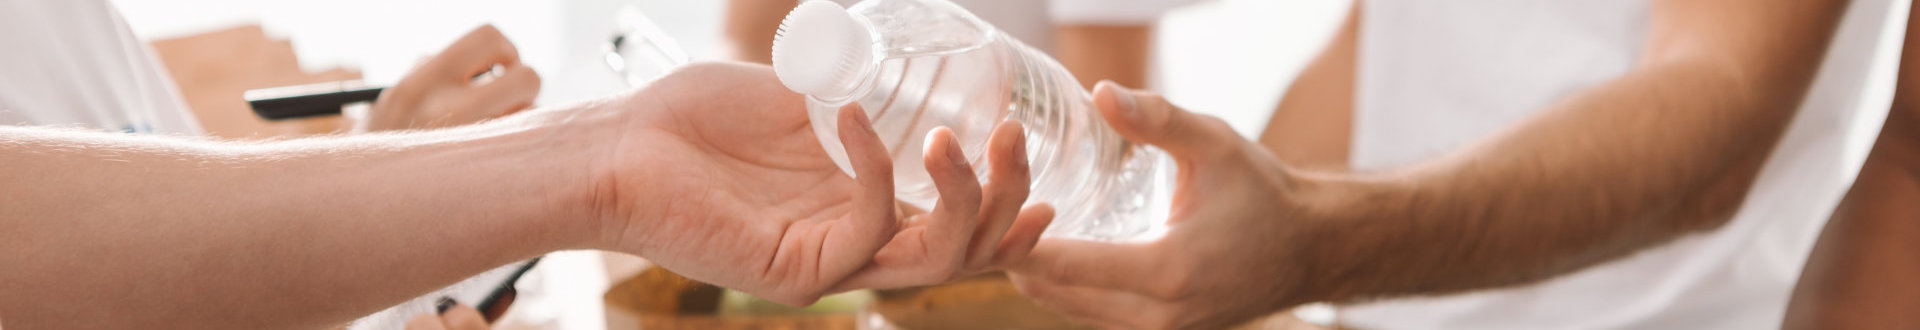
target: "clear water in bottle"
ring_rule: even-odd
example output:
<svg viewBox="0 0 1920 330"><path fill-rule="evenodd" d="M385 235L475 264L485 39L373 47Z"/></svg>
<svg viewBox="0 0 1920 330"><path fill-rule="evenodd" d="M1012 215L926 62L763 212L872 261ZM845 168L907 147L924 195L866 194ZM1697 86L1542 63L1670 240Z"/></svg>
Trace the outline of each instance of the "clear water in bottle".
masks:
<svg viewBox="0 0 1920 330"><path fill-rule="evenodd" d="M1017 119L1025 124L1029 162L1033 172L1031 201L1045 201L1056 207L1057 216L1045 235L1096 240L1138 239L1160 227L1160 218L1148 213L1164 156L1159 150L1124 140L1108 126L1092 104L1091 97L1066 69L1048 56L996 30L959 7L944 0L867 0L845 9L830 1L806 1L785 19L774 44L774 66L784 85L809 96L810 121L822 144L840 167L852 174L837 134L837 111L843 105L856 102L862 106L893 157L897 197L906 203L930 210L939 195L921 160L925 137L934 127L950 127L970 162L983 165L989 132L1003 119ZM985 166L975 166L983 179L991 175Z"/></svg>

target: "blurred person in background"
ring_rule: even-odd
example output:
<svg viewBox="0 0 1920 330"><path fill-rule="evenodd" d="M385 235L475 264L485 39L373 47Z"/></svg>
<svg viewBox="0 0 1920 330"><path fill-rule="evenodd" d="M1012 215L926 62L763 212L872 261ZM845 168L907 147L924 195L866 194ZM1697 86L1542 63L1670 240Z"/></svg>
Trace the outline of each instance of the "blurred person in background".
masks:
<svg viewBox="0 0 1920 330"><path fill-rule="evenodd" d="M1055 57L1088 88L1099 80L1110 80L1130 86L1148 86L1155 23L1164 12L1199 0L952 0L957 4L1013 37ZM726 7L725 31L735 59L766 64L771 62L771 45L776 32L787 13L800 2L792 0L729 0ZM833 0L844 6L851 6L859 0Z"/></svg>
<svg viewBox="0 0 1920 330"><path fill-rule="evenodd" d="M1031 245L1051 215L1043 205L1024 209L1026 166L1009 155L1022 143L1017 122L1000 126L988 164L997 175L983 187L959 158L928 156L946 199L929 214L894 214L886 154L869 152L855 162L865 180L848 179L820 151L810 132L783 129L805 124L800 98L781 87L766 67L708 64L691 67L631 95L444 130L247 142L192 139L198 130L157 64L105 1L0 1L0 41L15 47L0 56L0 117L12 124L66 128L0 127L0 223L0 293L0 311L14 327L123 328L136 325L193 328L328 328L485 269L558 249L599 248L632 253L700 279L796 305L826 293L857 288L928 284L979 271L1005 255L1018 255ZM363 127L372 130L451 127L508 115L528 107L540 81L497 30L482 26L425 62L381 96ZM849 146L879 144L859 123L848 122ZM503 73L474 82L472 76L497 69ZM935 145L928 155L946 155L950 145ZM167 135L124 135L99 130Z"/></svg>
<svg viewBox="0 0 1920 330"><path fill-rule="evenodd" d="M1290 86L1259 143L1246 141L1217 119L1181 110L1155 95L1101 83L1094 101L1114 129L1131 140L1163 147L1180 164L1169 234L1156 242L1128 243L1044 240L1014 270L1014 283L1041 304L1096 325L1123 328L1221 328L1310 301L1339 302L1338 324L1362 328L1778 328L1795 282L1817 232L1858 170L1843 153L1871 142L1847 134L1885 101L1861 92L1892 83L1870 78L1873 65L1893 62L1877 51L1881 34L1898 33L1892 1L1451 1L1357 0L1335 38Z"/></svg>
<svg viewBox="0 0 1920 330"><path fill-rule="evenodd" d="M0 55L0 88L0 125L53 126L136 133L189 136L202 136L201 125L150 48L135 37L117 11L107 1L0 1L1 42L14 47ZM437 128L468 124L529 108L540 87L540 76L521 62L515 45L492 26L481 26L465 34L434 56L428 57L373 103L366 117L351 124L355 132ZM272 47L264 43L252 43L245 46ZM240 95L224 95L237 100Z"/></svg>
<svg viewBox="0 0 1920 330"><path fill-rule="evenodd" d="M133 34L107 1L0 1L6 28L0 35L0 41L14 47L0 54L0 101L0 125L53 125L123 132L174 135L201 135L201 129L164 69ZM358 124L365 131L373 131L453 126L495 117L530 107L541 81L537 73L520 62L515 46L491 26L482 26L461 37L436 56L428 58L374 103L367 120ZM499 74L484 75L477 82L472 78L499 67Z"/></svg>
<svg viewBox="0 0 1920 330"><path fill-rule="evenodd" d="M1788 309L1784 329L1891 329L1920 326L1920 287L1920 257L1920 202L1920 148L1920 39L1920 25L1913 21L1910 7L1893 101L1881 130L1854 184L1826 224L1807 261Z"/></svg>

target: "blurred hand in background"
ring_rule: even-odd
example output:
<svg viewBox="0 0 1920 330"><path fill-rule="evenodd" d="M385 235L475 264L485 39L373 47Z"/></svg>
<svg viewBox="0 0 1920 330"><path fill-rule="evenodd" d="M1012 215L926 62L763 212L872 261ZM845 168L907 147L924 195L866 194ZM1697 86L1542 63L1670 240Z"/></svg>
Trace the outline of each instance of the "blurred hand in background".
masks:
<svg viewBox="0 0 1920 330"><path fill-rule="evenodd" d="M260 25L245 25L188 36L154 41L149 44L178 89L181 97L208 135L230 139L286 137L345 131L351 125L337 116L303 118L268 122L254 114L242 96L245 90L362 79L360 72L339 68L310 72L303 70L290 40L269 37Z"/></svg>
<svg viewBox="0 0 1920 330"><path fill-rule="evenodd" d="M409 321L406 326L406 330L482 330L491 328L489 319L497 319L499 314L490 313L483 317L482 312L470 307L456 303L450 299L442 298L436 314L424 314L417 316ZM511 301L504 301L495 306L502 312Z"/></svg>
<svg viewBox="0 0 1920 330"><path fill-rule="evenodd" d="M521 62L516 46L491 25L484 25L471 31L409 72L398 84L386 90L374 104L365 121L357 124L357 131L376 131L406 129L424 129L463 125L510 114L530 107L541 86L541 79L535 71Z"/></svg>

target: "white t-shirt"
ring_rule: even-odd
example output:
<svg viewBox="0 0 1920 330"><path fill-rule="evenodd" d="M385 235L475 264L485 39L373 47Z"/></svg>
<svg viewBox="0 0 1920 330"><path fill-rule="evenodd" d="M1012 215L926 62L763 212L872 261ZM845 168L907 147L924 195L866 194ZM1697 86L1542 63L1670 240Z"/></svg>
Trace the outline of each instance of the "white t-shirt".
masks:
<svg viewBox="0 0 1920 330"><path fill-rule="evenodd" d="M7 49L0 52L0 125L40 125L73 126L112 131L147 133L199 135L201 131L193 115L189 112L161 66L144 44L138 41L113 6L104 0L0 0L0 47Z"/></svg>
<svg viewBox="0 0 1920 330"><path fill-rule="evenodd" d="M1791 291L1817 233L1853 179L1888 107L1906 11L1899 0L1858 0L1848 11L1809 94L1732 221L1715 230L1697 234L1617 260L1536 284L1440 297L1399 299L1340 308L1341 323L1362 328L1403 329L1581 329L1614 328L1689 329L1758 329L1779 327ZM1388 168L1417 162L1458 148L1532 115L1572 93L1619 76L1633 68L1647 38L1650 12L1648 0L1465 0L1453 1L1369 0L1363 6L1352 162L1358 170Z"/></svg>

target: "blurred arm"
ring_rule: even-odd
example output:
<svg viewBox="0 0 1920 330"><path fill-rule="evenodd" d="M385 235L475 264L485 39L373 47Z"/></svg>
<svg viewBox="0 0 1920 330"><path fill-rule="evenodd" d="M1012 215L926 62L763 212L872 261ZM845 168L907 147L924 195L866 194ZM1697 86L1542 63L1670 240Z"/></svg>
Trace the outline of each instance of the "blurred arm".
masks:
<svg viewBox="0 0 1920 330"><path fill-rule="evenodd" d="M1057 56L1061 63L1075 75L1085 88L1091 89L1094 84L1101 80L1111 80L1127 86L1146 86L1153 42L1154 25L1150 24L1105 25L1081 24L1056 26Z"/></svg>
<svg viewBox="0 0 1920 330"><path fill-rule="evenodd" d="M1351 135L1357 48L1357 28L1360 18L1361 1L1355 1L1349 11L1348 16L1324 50L1307 65L1284 93L1259 141L1263 145L1273 152L1277 158L1291 166L1303 168L1338 170L1347 168Z"/></svg>
<svg viewBox="0 0 1920 330"><path fill-rule="evenodd" d="M1316 190L1302 197L1319 220L1307 220L1313 242L1301 242L1307 264L1319 265L1304 275L1319 298L1330 301L1382 295L1441 293L1532 282L1593 265L1691 233L1717 228L1737 211L1754 176L1791 120L1820 63L1847 1L1778 0L1761 3L1737 0L1697 1L1666 0L1654 3L1648 47L1637 67L1624 75L1568 96L1526 121L1458 151L1424 163L1379 173L1310 175L1296 185Z"/></svg>
<svg viewBox="0 0 1920 330"><path fill-rule="evenodd" d="M1824 229L1805 267L1788 310L1784 327L1812 329L1845 328L1893 328L1920 324L1920 293L1920 255L1920 184L1920 43L1915 42L1920 25L1909 19L1894 102L1876 143L1852 188Z"/></svg>
<svg viewBox="0 0 1920 330"><path fill-rule="evenodd" d="M789 0L729 0L727 4L724 30L733 51L733 59L764 64L771 64L771 47L774 36L786 14L797 5L799 1Z"/></svg>

